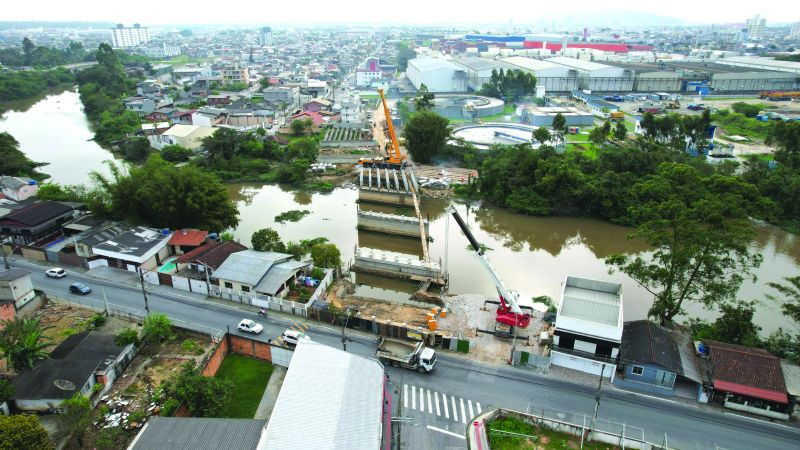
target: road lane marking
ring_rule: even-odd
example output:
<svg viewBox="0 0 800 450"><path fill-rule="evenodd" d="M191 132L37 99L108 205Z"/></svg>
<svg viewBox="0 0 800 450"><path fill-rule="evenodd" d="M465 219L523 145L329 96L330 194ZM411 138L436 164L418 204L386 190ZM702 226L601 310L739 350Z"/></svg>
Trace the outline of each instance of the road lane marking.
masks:
<svg viewBox="0 0 800 450"><path fill-rule="evenodd" d="M470 419L474 418L475 416L474 412L473 411L473 406L471 400L468 400L468 408L470 415Z"/></svg>
<svg viewBox="0 0 800 450"><path fill-rule="evenodd" d="M408 407L408 385L406 384L404 384L404 408L407 409Z"/></svg>
<svg viewBox="0 0 800 450"><path fill-rule="evenodd" d="M436 408L436 412L437 416L441 416L439 399L439 395L438 392L434 392L435 402Z"/></svg>
<svg viewBox="0 0 800 450"><path fill-rule="evenodd" d="M446 430L434 427L428 424L427 429L428 429L452 436L455 437L466 440L466 437L462 435Z"/></svg>
<svg viewBox="0 0 800 450"><path fill-rule="evenodd" d="M423 388L419 388L420 404L420 410L421 412L425 412L425 397Z"/></svg>
<svg viewBox="0 0 800 450"><path fill-rule="evenodd" d="M411 409L416 409L416 388L415 386L411 386L412 397L412 405Z"/></svg>
<svg viewBox="0 0 800 450"><path fill-rule="evenodd" d="M429 413L433 413L432 405L431 400L431 395L430 388L427 392L428 410Z"/></svg>
<svg viewBox="0 0 800 450"><path fill-rule="evenodd" d="M442 398L443 402L444 412L446 419L449 419L449 413L447 400L445 394L442 394Z"/></svg>
<svg viewBox="0 0 800 450"><path fill-rule="evenodd" d="M479 402L476 402L476 406L478 414L481 414L482 413L481 406Z"/></svg>
<svg viewBox="0 0 800 450"><path fill-rule="evenodd" d="M464 402L463 398L460 398L460 401L461 415L463 423L466 424L466 416L465 411Z"/></svg>
<svg viewBox="0 0 800 450"><path fill-rule="evenodd" d="M458 421L458 417L456 404L455 397L453 396L451 396L452 406L453 416L453 420Z"/></svg>

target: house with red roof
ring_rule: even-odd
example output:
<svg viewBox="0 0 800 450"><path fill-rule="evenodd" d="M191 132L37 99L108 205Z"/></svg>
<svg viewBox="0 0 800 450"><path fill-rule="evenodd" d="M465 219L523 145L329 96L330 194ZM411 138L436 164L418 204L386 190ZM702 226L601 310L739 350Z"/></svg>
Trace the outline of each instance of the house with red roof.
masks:
<svg viewBox="0 0 800 450"><path fill-rule="evenodd" d="M325 121L324 117L318 112L307 111L303 111L296 114L291 117L290 121L309 119L311 119L314 126L321 126Z"/></svg>
<svg viewBox="0 0 800 450"><path fill-rule="evenodd" d="M764 350L719 342L706 340L709 363L710 382L714 392L714 398L722 402L726 408L783 420L789 420L789 400L785 381L779 358Z"/></svg>
<svg viewBox="0 0 800 450"><path fill-rule="evenodd" d="M169 272L159 273L159 284L166 284L178 289L201 293L208 294L210 282L215 270L221 266L230 255L248 249L243 245L233 241L208 241L198 247L181 255L174 262L176 267Z"/></svg>
<svg viewBox="0 0 800 450"><path fill-rule="evenodd" d="M197 248L203 244L208 239L208 232L206 231L193 229L183 229L175 232L172 236L168 243L172 254L180 256Z"/></svg>

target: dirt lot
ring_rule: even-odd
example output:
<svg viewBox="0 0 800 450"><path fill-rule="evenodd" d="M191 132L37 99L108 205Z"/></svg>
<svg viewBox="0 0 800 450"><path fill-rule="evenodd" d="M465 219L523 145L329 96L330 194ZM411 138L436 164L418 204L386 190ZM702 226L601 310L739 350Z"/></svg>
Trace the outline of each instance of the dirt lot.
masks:
<svg viewBox="0 0 800 450"><path fill-rule="evenodd" d="M476 170L456 167L444 167L424 165L414 165L414 171L418 178L439 179L445 179L451 183L461 184L466 183L469 177L476 178L478 175Z"/></svg>

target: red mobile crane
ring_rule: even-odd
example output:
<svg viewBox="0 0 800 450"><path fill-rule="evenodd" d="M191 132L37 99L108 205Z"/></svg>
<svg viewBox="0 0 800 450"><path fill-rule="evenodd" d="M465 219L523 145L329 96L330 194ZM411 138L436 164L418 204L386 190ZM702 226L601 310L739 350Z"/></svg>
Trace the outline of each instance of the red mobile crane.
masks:
<svg viewBox="0 0 800 450"><path fill-rule="evenodd" d="M478 258L493 280L499 296L500 304L496 311L496 322L511 327L525 328L529 325L531 318L531 314L523 312L518 303L519 293L509 290L502 279L493 267L481 246L472 234L464 221L456 209L451 206L449 210L460 228L469 241Z"/></svg>

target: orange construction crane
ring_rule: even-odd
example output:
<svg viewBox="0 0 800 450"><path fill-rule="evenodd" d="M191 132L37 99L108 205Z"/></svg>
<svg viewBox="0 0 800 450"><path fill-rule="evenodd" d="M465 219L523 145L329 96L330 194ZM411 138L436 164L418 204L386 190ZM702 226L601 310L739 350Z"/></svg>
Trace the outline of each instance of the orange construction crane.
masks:
<svg viewBox="0 0 800 450"><path fill-rule="evenodd" d="M387 158L361 158L358 163L359 165L373 167L371 166L394 168L399 168L404 167L407 163L406 156L401 153L391 117L391 113L387 104L383 89L378 89L381 99L390 140L390 144L386 149L388 156Z"/></svg>

